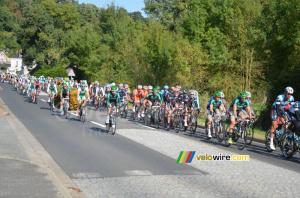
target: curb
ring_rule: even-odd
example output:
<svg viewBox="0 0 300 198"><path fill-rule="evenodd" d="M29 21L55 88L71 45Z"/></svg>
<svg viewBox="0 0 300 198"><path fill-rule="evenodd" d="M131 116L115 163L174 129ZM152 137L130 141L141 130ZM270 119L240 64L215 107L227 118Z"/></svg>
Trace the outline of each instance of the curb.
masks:
<svg viewBox="0 0 300 198"><path fill-rule="evenodd" d="M23 148L28 157L30 162L38 166L41 170L47 174L47 178L52 182L59 192L59 196L66 197L84 198L85 197L81 190L78 187L62 169L54 160L50 155L45 149L27 129L23 124L12 112L0 97L0 104L7 113L6 119L10 126L13 130L16 136Z"/></svg>

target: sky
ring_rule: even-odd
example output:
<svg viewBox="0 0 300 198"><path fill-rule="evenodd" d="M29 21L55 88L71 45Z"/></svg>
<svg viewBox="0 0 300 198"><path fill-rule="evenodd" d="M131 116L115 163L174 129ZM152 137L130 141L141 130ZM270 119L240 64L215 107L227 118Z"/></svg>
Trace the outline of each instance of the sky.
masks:
<svg viewBox="0 0 300 198"><path fill-rule="evenodd" d="M96 5L98 7L107 7L107 5L112 3L113 1L116 6L117 6L125 8L128 12L140 11L144 16L145 14L142 10L142 9L144 6L144 0L78 0L79 3L87 3Z"/></svg>

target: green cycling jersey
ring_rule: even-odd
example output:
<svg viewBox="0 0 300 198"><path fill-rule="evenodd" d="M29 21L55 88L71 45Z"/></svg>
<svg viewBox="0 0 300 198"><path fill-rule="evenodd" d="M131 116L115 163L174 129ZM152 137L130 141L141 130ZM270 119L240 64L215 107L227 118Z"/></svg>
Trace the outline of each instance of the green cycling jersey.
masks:
<svg viewBox="0 0 300 198"><path fill-rule="evenodd" d="M162 99L159 94L155 95L154 95L153 91L152 93L148 94L148 95L140 101L142 102L146 99L147 99L152 102L155 102L156 101L160 103L161 105L162 103Z"/></svg>
<svg viewBox="0 0 300 198"><path fill-rule="evenodd" d="M235 104L237 107L237 111L239 111L243 109L245 109L245 108L250 106L250 103L248 99L244 99L246 100L243 102L241 101L240 97L237 97L237 99L236 97L230 106L232 109Z"/></svg>
<svg viewBox="0 0 300 198"><path fill-rule="evenodd" d="M118 92L115 94L113 95L110 91L107 95L107 105L108 105L112 104L110 103L113 102L117 105L118 103L121 107L122 104L120 98L120 96Z"/></svg>

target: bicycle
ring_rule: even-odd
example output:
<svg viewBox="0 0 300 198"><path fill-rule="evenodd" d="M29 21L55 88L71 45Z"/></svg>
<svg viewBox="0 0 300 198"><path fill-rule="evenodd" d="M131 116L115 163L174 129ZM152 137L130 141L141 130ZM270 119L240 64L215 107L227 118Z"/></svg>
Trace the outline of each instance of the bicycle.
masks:
<svg viewBox="0 0 300 198"><path fill-rule="evenodd" d="M111 110L109 119L109 123L106 123L106 130L107 132L111 131L112 135L114 135L116 131L117 118L117 114L116 111L117 107L115 106L113 106Z"/></svg>
<svg viewBox="0 0 300 198"><path fill-rule="evenodd" d="M196 109L193 109L193 111L190 109L189 108L187 122L188 126L184 126L184 131L188 131L187 130L190 126L191 133L194 134L195 134L197 127L197 118L198 118L196 114L195 113L196 110L197 112L198 108L194 108Z"/></svg>
<svg viewBox="0 0 300 198"><path fill-rule="evenodd" d="M288 133L289 132L288 128L290 121L286 120L285 121L284 123L278 123L278 126L276 130L275 131L275 138L273 138L273 143L275 148L281 144L281 141L283 141L284 135ZM266 150L270 152L274 151L270 148L270 129L266 132L265 137L265 148L268 149ZM285 126L283 131L279 130L281 129L283 125Z"/></svg>
<svg viewBox="0 0 300 198"><path fill-rule="evenodd" d="M175 132L177 133L182 130L183 130L184 124L184 115L183 108L177 108L175 109L176 111L175 116L174 121L175 119L174 124Z"/></svg>
<svg viewBox="0 0 300 198"><path fill-rule="evenodd" d="M258 117L256 117L252 119L252 122L249 122L247 125L247 139L246 143L247 145L251 145L252 142L254 137L254 121L255 123L258 119Z"/></svg>
<svg viewBox="0 0 300 198"><path fill-rule="evenodd" d="M294 133L288 130L287 129L287 133L283 134L282 140L280 146L281 151L283 155L286 159L289 159L293 157L293 156L296 152L300 152L299 143L299 137Z"/></svg>
<svg viewBox="0 0 300 198"><path fill-rule="evenodd" d="M69 98L63 98L64 101L63 110L65 118L67 119L67 112L69 108L69 101L68 103Z"/></svg>
<svg viewBox="0 0 300 198"><path fill-rule="evenodd" d="M235 143L236 142L237 147L239 150L243 150L245 147L247 139L247 126L250 121L251 123L251 120L249 119L241 119L235 124L232 135L232 139ZM225 142L225 146L228 146L228 148L231 144L228 143L229 137L229 130L228 130L230 125L228 125L225 133L223 138Z"/></svg>
<svg viewBox="0 0 300 198"><path fill-rule="evenodd" d="M51 92L50 97L50 102L49 103L51 111L53 112L55 107L54 106L53 95Z"/></svg>
<svg viewBox="0 0 300 198"><path fill-rule="evenodd" d="M86 120L86 109L87 109L85 104L84 106L84 100L82 100L80 105L79 120L80 121L82 121L84 123Z"/></svg>
<svg viewBox="0 0 300 198"><path fill-rule="evenodd" d="M142 106L140 101L138 101L136 106L135 104L133 107L135 111L133 112L134 120L139 121L141 118L140 114L141 115Z"/></svg>
<svg viewBox="0 0 300 198"><path fill-rule="evenodd" d="M212 137L215 138L217 138L218 142L222 142L224 140L223 138L224 134L223 134L225 130L225 124L222 118L223 117L226 115L224 113L220 113L218 114L214 114L213 116L213 120L211 124ZM212 138L208 137L208 129L207 122L208 122L207 120L205 125L206 131L206 135L207 139L211 139Z"/></svg>
<svg viewBox="0 0 300 198"><path fill-rule="evenodd" d="M119 112L120 112L120 116L123 118L126 118L128 113L128 102L129 101L125 100L125 104L121 106Z"/></svg>
<svg viewBox="0 0 300 198"><path fill-rule="evenodd" d="M148 105L148 109L146 115L147 121L146 119L146 123L149 127L150 126L152 122L156 127L158 130L160 123L159 117L160 109L159 111L160 107L159 105L153 105L150 110Z"/></svg>

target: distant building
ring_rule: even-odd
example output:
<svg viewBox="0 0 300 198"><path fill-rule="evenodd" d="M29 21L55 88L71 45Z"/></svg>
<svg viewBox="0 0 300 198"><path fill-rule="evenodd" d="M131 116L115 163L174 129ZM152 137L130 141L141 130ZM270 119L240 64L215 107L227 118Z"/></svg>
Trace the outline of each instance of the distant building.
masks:
<svg viewBox="0 0 300 198"><path fill-rule="evenodd" d="M11 66L10 59L6 56L5 51L0 51L0 69L3 70L1 68L4 66L7 68Z"/></svg>

